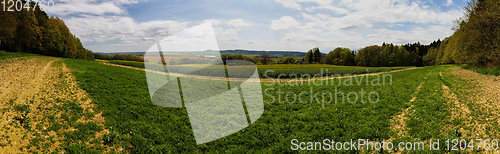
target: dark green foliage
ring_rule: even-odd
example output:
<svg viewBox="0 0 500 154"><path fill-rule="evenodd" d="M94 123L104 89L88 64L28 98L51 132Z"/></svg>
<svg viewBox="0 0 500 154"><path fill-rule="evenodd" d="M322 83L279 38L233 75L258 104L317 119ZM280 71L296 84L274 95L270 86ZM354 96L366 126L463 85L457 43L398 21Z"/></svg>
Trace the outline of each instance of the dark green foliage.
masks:
<svg viewBox="0 0 500 154"><path fill-rule="evenodd" d="M295 58L291 57L287 57L283 59L277 61L278 64L296 64L297 62L297 60Z"/></svg>
<svg viewBox="0 0 500 154"><path fill-rule="evenodd" d="M38 5L34 12L31 8L29 11L25 9L18 11L8 12L10 11L0 11L0 37L0 49L11 51L34 53L53 56L91 60L93 59L93 55L91 51L84 48L80 40L70 32L66 25L60 18L54 17L49 18L45 12L41 11ZM27 2L23 1L21 2L25 3Z"/></svg>
<svg viewBox="0 0 500 154"><path fill-rule="evenodd" d="M260 59L261 64L266 65L272 64L273 62L273 61L270 56L270 55L266 53L267 54L263 54Z"/></svg>
<svg viewBox="0 0 500 154"><path fill-rule="evenodd" d="M305 56L304 58L305 62L311 64L315 64L320 63L323 56L324 55L320 52L319 48L314 48L310 50L309 50Z"/></svg>
<svg viewBox="0 0 500 154"><path fill-rule="evenodd" d="M253 62L255 64L259 63L257 62L259 61L255 59L247 56L239 55L222 55L222 59L225 63L226 60L244 60Z"/></svg>
<svg viewBox="0 0 500 154"><path fill-rule="evenodd" d="M128 61L114 60L110 60L112 61L107 61L107 63L115 64L120 65L129 66L139 68L145 68L145 67L144 63L140 62Z"/></svg>
<svg viewBox="0 0 500 154"><path fill-rule="evenodd" d="M120 54L112 55L108 55L95 53L93 54L95 59L108 60L122 60L129 61L144 62L144 58L143 58L139 56L133 55Z"/></svg>
<svg viewBox="0 0 500 154"><path fill-rule="evenodd" d="M239 55L256 56L260 56L264 53L266 53L268 54L272 57L280 58L289 57L304 57L305 53L304 52L290 51L260 51L242 50L238 49L236 50L226 50L220 51L220 52L222 56L227 55Z"/></svg>

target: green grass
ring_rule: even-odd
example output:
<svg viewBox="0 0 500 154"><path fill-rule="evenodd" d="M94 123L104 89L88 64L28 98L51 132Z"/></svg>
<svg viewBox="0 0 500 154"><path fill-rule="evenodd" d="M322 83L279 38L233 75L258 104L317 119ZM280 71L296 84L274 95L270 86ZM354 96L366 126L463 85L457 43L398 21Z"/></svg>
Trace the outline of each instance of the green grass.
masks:
<svg viewBox="0 0 500 154"><path fill-rule="evenodd" d="M38 56L40 55L28 53L18 52L10 52L0 51L0 61L5 59L14 58L25 57L34 56Z"/></svg>
<svg viewBox="0 0 500 154"><path fill-rule="evenodd" d="M97 62L68 59L64 59L67 66L72 69L81 87L91 95L98 108L103 110L106 118L106 126L112 133L107 135L103 140L108 144L122 146L129 152L197 152L241 152L250 150L255 152L272 151L290 151L290 140L295 139L302 141L321 141L326 138L338 141L348 141L352 139L362 139L379 140L386 139L395 133L390 130L390 121L393 115L398 114L405 108L410 107L407 103L411 98L417 86L423 81L426 74L440 67L430 67L393 73L393 85L370 86L366 84L367 81L360 77L354 79L354 81L361 78L361 85L343 86L337 84L329 85L316 85L312 84L298 85L263 84L263 90L272 89L265 92L264 101L271 102L280 98L285 98L287 92L300 93L312 89L313 93L332 92L337 87L339 91L346 92L373 91L380 94L380 102L375 104L347 103L340 102L323 104L322 102L335 101L328 98L319 102L315 101L304 104L298 103L289 104L265 103L265 111L260 119L241 131L218 140L196 146L186 109L179 108L163 108L155 106L150 100L147 87L145 73L139 70L103 65ZM419 130L414 130L412 134L415 138L423 138L434 137L434 133L428 135ZM426 106L423 100L419 109L437 114L442 110L428 110L435 108ZM285 67L271 68L275 66L258 66L264 69L279 69ZM432 128L442 121L437 121L423 128ZM307 65L298 65L303 67L297 70L307 71ZM327 66L319 65L311 65L317 69ZM440 82L435 76L430 79L434 82ZM349 71L348 67L344 68L339 67L339 70ZM376 78L369 78L368 82L376 81ZM348 82L348 79L341 79L341 83ZM428 91L433 91L437 87L432 87ZM286 71L297 71L288 69L282 69ZM419 126L415 124L410 130ZM310 93L303 96L309 98ZM364 102L369 98L363 97ZM441 109L440 104L436 109ZM431 120L427 118L423 121ZM439 97L436 93L435 98Z"/></svg>
<svg viewBox="0 0 500 154"><path fill-rule="evenodd" d="M316 75L320 76L324 76L341 75L339 76L353 75L371 73L383 72L407 68L409 67L371 67L349 66L340 66L321 64L305 64L301 65L291 64L277 64L275 65L257 65L259 72L260 78L296 78L296 76L300 77L304 75L308 75L312 76ZM216 65L212 66L204 65L194 64L192 65L172 65L168 66L171 71L178 73L187 73L196 75L213 76L224 76L224 74L213 72L219 72L224 69L224 65ZM106 61L109 63L140 68L145 68L144 63L140 62L128 61L116 60ZM238 66L237 69L242 70L249 70L247 71L239 71L242 72L252 72L253 66ZM161 65L157 64L150 64L153 66L163 67ZM241 74L241 76L235 76L238 77L244 77L245 75ZM204 70L198 70L204 67ZM194 71L197 70L197 71L193 73L190 71ZM154 69L157 70L162 70L160 69Z"/></svg>
<svg viewBox="0 0 500 154"><path fill-rule="evenodd" d="M471 70L481 74L490 75L499 76L500 74L500 68L489 68L475 67L466 65L462 65L463 68Z"/></svg>

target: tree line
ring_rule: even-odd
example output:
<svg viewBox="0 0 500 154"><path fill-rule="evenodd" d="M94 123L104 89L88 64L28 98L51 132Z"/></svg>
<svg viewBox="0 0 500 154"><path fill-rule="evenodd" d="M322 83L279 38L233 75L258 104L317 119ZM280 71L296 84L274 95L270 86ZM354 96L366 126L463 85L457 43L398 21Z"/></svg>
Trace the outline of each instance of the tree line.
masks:
<svg viewBox="0 0 500 154"><path fill-rule="evenodd" d="M31 3L31 7L36 7L33 12L33 9L17 11L0 11L0 49L10 51L34 53L51 56L90 60L94 59L94 55L92 51L84 48L79 38L72 34L62 19L55 17L50 17L37 6ZM27 3L25 0L23 3Z"/></svg>
<svg viewBox="0 0 500 154"><path fill-rule="evenodd" d="M402 66L424 66L423 57L427 54L429 50L440 45L441 41L435 41L428 45L423 45L419 43L400 45L388 44L384 43L380 46L376 45L363 48L358 51L355 51L348 48L344 48L340 47L335 49L324 55L320 52L318 48L310 49L306 54L303 59L304 63L313 64L325 64L349 66L383 67Z"/></svg>
<svg viewBox="0 0 500 154"><path fill-rule="evenodd" d="M435 41L428 45L423 45L419 43L400 45L387 44L371 46L355 51L345 48L338 48L330 52L325 56L321 55L318 48L311 49L302 60L306 63L320 63L336 65L355 66L381 67L402 66L423 66L445 64L465 64L473 66L486 67L500 67L500 0L471 0L465 8L465 16L459 19L455 28L454 34L442 41L440 40Z"/></svg>
<svg viewBox="0 0 500 154"><path fill-rule="evenodd" d="M444 40L439 47L432 48L424 58L425 63L428 65L449 64L453 63L466 64L473 66L490 67L500 67L500 51L499 47L500 43L500 0L471 0L465 8L465 16L458 20L457 21L454 34Z"/></svg>

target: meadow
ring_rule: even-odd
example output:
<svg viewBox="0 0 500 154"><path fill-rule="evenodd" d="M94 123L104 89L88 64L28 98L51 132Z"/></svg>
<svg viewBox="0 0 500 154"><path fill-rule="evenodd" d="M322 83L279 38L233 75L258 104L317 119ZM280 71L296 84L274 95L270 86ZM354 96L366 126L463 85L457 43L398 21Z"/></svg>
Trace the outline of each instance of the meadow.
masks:
<svg viewBox="0 0 500 154"><path fill-rule="evenodd" d="M466 65L461 65L462 68L468 69L473 71L479 73L487 75L491 75L500 76L500 68L492 68L478 67L474 67Z"/></svg>
<svg viewBox="0 0 500 154"><path fill-rule="evenodd" d="M296 76L311 75L309 76L317 75L322 77L336 75L345 76L370 73L384 72L402 69L410 67L373 67L351 66L341 66L322 64L305 64L301 65L293 64L276 64L272 65L256 65L259 72L259 76L262 78L293 78ZM213 73L219 70L224 69L224 65L215 65L211 66L199 64L189 64L187 65L168 65L169 69L177 73L198 75L207 76L220 76L220 74ZM129 61L117 60L99 60L100 62L104 62L114 64L134 67L139 68L145 68L144 63L142 62ZM253 66L237 66L239 70L245 70L254 69ZM202 69L200 68L204 68L204 70L193 73L192 71ZM149 64L153 66L164 67L158 64ZM248 71L242 71L245 72L250 72Z"/></svg>
<svg viewBox="0 0 500 154"><path fill-rule="evenodd" d="M218 140L204 144L196 145L186 109L180 108L164 108L156 106L152 103L149 96L145 74L143 71L113 66L104 65L98 62L68 59L63 60L72 71L81 87L89 93L99 109L104 110L103 115L106 119L106 127L111 131L105 138L108 145L124 147L126 151L133 152L205 152L242 152L250 150L255 152L274 151L290 151L290 140L295 139L302 141L321 141L326 138L338 141L348 141L352 139L368 139L376 141L386 140L392 138L392 142L401 141L419 141L432 138L455 138L460 137L452 130L447 130L446 125L451 123L448 117L450 113L440 95L441 83L448 83L455 82L441 77L439 72L444 72L449 66L434 66L392 73L392 84L371 85L372 81L377 79L362 80L356 77L361 83L347 86L340 84L349 79L341 79L341 82L331 82L321 85L309 84L293 85L268 83L262 84L264 93L265 110L261 118L243 130ZM340 91L346 93L363 91L379 93L378 103L360 103L369 101L370 97L365 97L353 103L347 103L341 100L332 100L333 97L319 98L313 94L336 91ZM414 117L407 119L408 135L398 136L395 131L391 129L391 119L412 105L411 113ZM311 93L304 96L313 98L305 103L292 102L293 98L289 93L301 93L310 89ZM289 68L273 66L259 66L260 71L267 69L280 70L287 72L297 71ZM298 72L291 73L302 73L316 69L307 70L299 67ZM420 83L424 83L419 93L415 92ZM355 100L357 96L349 95L345 99ZM410 103L412 97L417 97L414 102ZM343 67L342 70L349 70L349 67ZM379 68L392 70L396 68ZM290 103L280 103L281 100ZM325 67L319 64L318 68Z"/></svg>

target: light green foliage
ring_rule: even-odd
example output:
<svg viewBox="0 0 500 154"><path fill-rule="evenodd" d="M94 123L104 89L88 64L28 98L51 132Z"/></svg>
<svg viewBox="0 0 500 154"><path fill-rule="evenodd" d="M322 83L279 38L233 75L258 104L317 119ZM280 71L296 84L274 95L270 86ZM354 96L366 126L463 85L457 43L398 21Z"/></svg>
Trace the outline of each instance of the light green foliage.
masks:
<svg viewBox="0 0 500 154"><path fill-rule="evenodd" d="M324 63L334 65L353 66L355 65L354 56L355 56L353 52L350 49L346 48L336 48L336 49L330 52L326 57Z"/></svg>
<svg viewBox="0 0 500 154"><path fill-rule="evenodd" d="M465 9L466 16L458 20L456 30L454 34L443 42L440 47L432 50L433 51L426 56L426 62L433 64L447 64L451 63L466 64L480 66L500 65L500 53L499 49L500 39L500 10L500 1L496 0L472 0Z"/></svg>

